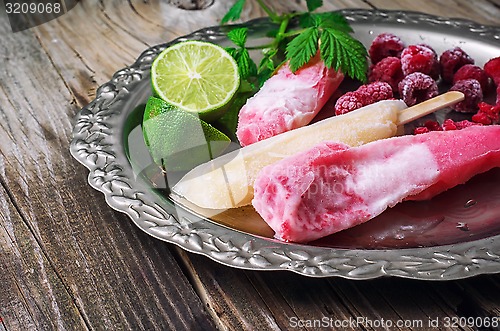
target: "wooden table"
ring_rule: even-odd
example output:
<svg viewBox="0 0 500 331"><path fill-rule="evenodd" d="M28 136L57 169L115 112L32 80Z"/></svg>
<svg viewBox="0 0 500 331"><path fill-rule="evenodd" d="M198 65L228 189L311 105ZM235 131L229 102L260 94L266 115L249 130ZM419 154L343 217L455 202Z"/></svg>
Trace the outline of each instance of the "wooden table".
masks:
<svg viewBox="0 0 500 331"><path fill-rule="evenodd" d="M114 72L133 62L140 53L150 46L168 41L202 27L216 25L233 1L198 1L211 6L200 10L185 10L175 7L181 3L192 3L197 1L146 0L110 1L84 0L62 17L26 31L12 33L5 12L0 13L0 324L0 330L170 329L181 330L245 330L316 329L307 325L315 320L330 320L329 325L341 325L336 329L352 329L345 321L366 317L364 328L371 330L385 321L406 321L408 325L389 329L419 329L416 321L422 321L424 326L437 318L444 330L444 318L471 317L491 317L500 315L500 279L498 275L480 276L459 281L429 282L395 278L355 281L339 278L313 279L286 272L253 272L226 267L201 256L189 253L144 234L124 214L112 210L105 202L102 195L87 184L87 170L70 156L69 146L75 113L93 99L97 87L109 80ZM460 17L491 25L500 25L500 2L496 0L448 0L430 1L342 0L325 2L324 10L347 8L371 8L411 10L450 17ZM304 1L272 1L275 7L289 10L304 9ZM249 0L252 8L244 11L243 20L264 15L255 2Z"/></svg>

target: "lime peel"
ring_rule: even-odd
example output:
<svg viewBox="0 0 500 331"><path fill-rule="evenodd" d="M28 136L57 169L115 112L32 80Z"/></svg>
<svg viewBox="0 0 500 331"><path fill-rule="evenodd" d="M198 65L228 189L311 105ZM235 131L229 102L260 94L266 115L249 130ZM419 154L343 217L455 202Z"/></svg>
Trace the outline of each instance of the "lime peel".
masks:
<svg viewBox="0 0 500 331"><path fill-rule="evenodd" d="M145 142L155 163L167 170L180 171L188 170L221 154L230 145L230 138L216 128L200 119L194 114L187 112L167 103L159 98L154 97L150 97L146 105L142 126Z"/></svg>
<svg viewBox="0 0 500 331"><path fill-rule="evenodd" d="M240 80L237 63L231 55L220 46L207 42L190 40L178 43L171 46L160 53L152 64L151 73L151 79L154 94L168 103L180 109L197 114L203 119L212 120L221 115L230 104L239 88Z"/></svg>

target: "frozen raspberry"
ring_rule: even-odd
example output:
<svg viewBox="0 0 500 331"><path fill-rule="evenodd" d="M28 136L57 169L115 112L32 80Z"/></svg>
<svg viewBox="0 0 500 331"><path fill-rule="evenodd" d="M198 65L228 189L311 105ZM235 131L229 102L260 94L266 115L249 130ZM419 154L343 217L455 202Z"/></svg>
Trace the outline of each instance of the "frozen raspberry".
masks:
<svg viewBox="0 0 500 331"><path fill-rule="evenodd" d="M474 122L481 123L486 125L493 124L498 124L500 121L500 104L496 105L491 105L481 101L478 105L479 110L477 114L473 115L472 119Z"/></svg>
<svg viewBox="0 0 500 331"><path fill-rule="evenodd" d="M457 129L459 130L472 126L481 125L480 123L470 122L472 121L466 120L461 120L463 121L455 122L454 122Z"/></svg>
<svg viewBox="0 0 500 331"><path fill-rule="evenodd" d="M436 121L429 120L425 122L424 125L428 130L433 131L441 131L443 130L439 123Z"/></svg>
<svg viewBox="0 0 500 331"><path fill-rule="evenodd" d="M372 43L369 49L369 53L372 64L376 64L384 58L387 57L399 57L401 53L405 46L401 39L395 35L390 33L382 33L375 38Z"/></svg>
<svg viewBox="0 0 500 331"><path fill-rule="evenodd" d="M364 106L364 99L362 95L353 91L346 93L337 100L335 106L335 114L338 115L344 114L362 107Z"/></svg>
<svg viewBox="0 0 500 331"><path fill-rule="evenodd" d="M455 83L450 89L450 91L458 91L462 92L466 96L464 100L456 104L452 107L455 111L466 113L475 113L478 109L478 103L482 101L483 97L482 90L480 84L477 80L473 79L468 79L464 80L461 80Z"/></svg>
<svg viewBox="0 0 500 331"><path fill-rule="evenodd" d="M416 135L419 134L427 133L431 131L430 130L424 126L425 127L419 127L415 128L413 133Z"/></svg>
<svg viewBox="0 0 500 331"><path fill-rule="evenodd" d="M401 61L403 74L406 76L412 73L416 72L420 72L430 76L435 79L437 79L439 75L439 67L438 63L437 56L433 49L425 45L421 44L422 45L411 45L404 49L401 54Z"/></svg>
<svg viewBox="0 0 500 331"><path fill-rule="evenodd" d="M396 57L386 57L376 64L371 66L369 76L369 81L371 82L380 81L388 83L392 88L394 93L398 93L398 84L404 77L401 66L401 60Z"/></svg>
<svg viewBox="0 0 500 331"><path fill-rule="evenodd" d="M484 66L484 70L488 76L489 75L492 78L495 83L498 89L499 86L500 88L500 57L495 57L497 58L490 59ZM497 97L498 99L498 95L497 93Z"/></svg>
<svg viewBox="0 0 500 331"><path fill-rule="evenodd" d="M443 123L442 125L443 131L457 130L458 129L456 123L451 119L446 119Z"/></svg>
<svg viewBox="0 0 500 331"><path fill-rule="evenodd" d="M441 54L440 60L441 71L441 75L444 81L450 83L452 82L454 74L461 67L467 64L474 64L474 60L463 50L459 47L455 47L455 48L447 50Z"/></svg>
<svg viewBox="0 0 500 331"><path fill-rule="evenodd" d="M431 98L438 95L438 87L436 81L429 76L420 72L416 72L407 76L400 82L398 86L400 95L403 100L408 106L412 106L416 104Z"/></svg>
<svg viewBox="0 0 500 331"><path fill-rule="evenodd" d="M418 127L414 129L414 134L420 134L429 132L434 131L441 131L443 130L439 123L436 121L431 120L427 120L424 124L423 126Z"/></svg>
<svg viewBox="0 0 500 331"><path fill-rule="evenodd" d="M453 76L453 85L460 80L471 79L476 79L480 83L483 93L483 95L489 91L489 78L485 71L479 67L471 64L466 64L459 69Z"/></svg>
<svg viewBox="0 0 500 331"><path fill-rule="evenodd" d="M492 124L492 122L490 118L484 113L479 113L478 111L478 113L473 115L472 117L472 121L476 123L479 123L484 125L488 125Z"/></svg>
<svg viewBox="0 0 500 331"><path fill-rule="evenodd" d="M387 82L375 82L368 84L360 86L357 90L357 92L361 93L367 96L367 104L371 104L383 100L393 99L393 92L391 87Z"/></svg>
<svg viewBox="0 0 500 331"><path fill-rule="evenodd" d="M432 131L443 131L460 130L468 127L478 125L482 125L479 123L475 123L467 120L463 120L458 122L454 121L451 119L446 119L441 126L437 121L426 121L423 126L418 127L414 129L414 134L419 134L426 133Z"/></svg>
<svg viewBox="0 0 500 331"><path fill-rule="evenodd" d="M376 82L360 86L357 90L352 92L348 92L342 96L338 99L335 105L335 111L336 115L344 114L367 105L383 100L392 99L393 95L392 89L390 85L384 82Z"/></svg>
<svg viewBox="0 0 500 331"><path fill-rule="evenodd" d="M479 123L475 123L467 120L457 121L459 122L454 121L451 119L447 119L443 122L442 127L443 131L455 130L459 130L472 126L480 125Z"/></svg>

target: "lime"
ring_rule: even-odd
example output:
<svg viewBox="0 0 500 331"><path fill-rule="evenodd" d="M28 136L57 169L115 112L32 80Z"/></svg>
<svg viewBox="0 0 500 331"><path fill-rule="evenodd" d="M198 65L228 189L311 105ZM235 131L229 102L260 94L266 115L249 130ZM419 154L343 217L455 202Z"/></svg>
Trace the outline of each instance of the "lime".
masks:
<svg viewBox="0 0 500 331"><path fill-rule="evenodd" d="M153 90L156 95L168 103L186 111L199 114L200 118L207 120L213 120L226 109L239 87L240 81L237 64L230 54L221 47L211 43L198 41L184 41L171 46L161 52L152 64L151 75Z"/></svg>
<svg viewBox="0 0 500 331"><path fill-rule="evenodd" d="M143 126L142 126L144 138L154 162L168 170L177 171L181 171L188 170L221 154L227 147L230 143L230 139L223 133L216 128L200 119L194 115L169 104L158 98L154 97L150 97L146 105L143 120Z"/></svg>

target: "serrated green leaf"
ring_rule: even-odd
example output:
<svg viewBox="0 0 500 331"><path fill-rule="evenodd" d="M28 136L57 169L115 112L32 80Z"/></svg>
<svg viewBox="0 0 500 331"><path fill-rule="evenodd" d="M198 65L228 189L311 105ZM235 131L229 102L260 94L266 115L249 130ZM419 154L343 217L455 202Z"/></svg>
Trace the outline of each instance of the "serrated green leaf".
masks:
<svg viewBox="0 0 500 331"><path fill-rule="evenodd" d="M267 57L263 57L260 62L258 68L258 73L260 73L265 70L274 70L274 65L273 61L269 58Z"/></svg>
<svg viewBox="0 0 500 331"><path fill-rule="evenodd" d="M317 53L319 36L319 31L316 27L312 27L307 29L298 35L287 44L286 51L286 57L289 62L290 69L294 72L305 64Z"/></svg>
<svg viewBox="0 0 500 331"><path fill-rule="evenodd" d="M322 0L306 0L307 6L309 12L312 12L317 9L324 5Z"/></svg>
<svg viewBox="0 0 500 331"><path fill-rule="evenodd" d="M229 10L222 19L221 21L221 25L224 24L229 23L227 22L238 20L241 16L242 11L245 4L246 0L237 0L236 2Z"/></svg>
<svg viewBox="0 0 500 331"><path fill-rule="evenodd" d="M353 32L352 28L347 21L344 16L338 13L330 12L326 12L328 13L323 13L311 14L312 18L314 21L314 25L323 28L330 28L342 31L347 33L351 33Z"/></svg>
<svg viewBox="0 0 500 331"><path fill-rule="evenodd" d="M230 31L229 31L227 35L230 40L235 44L240 47L245 47L247 36L248 28L244 27L240 28L237 28Z"/></svg>
<svg viewBox="0 0 500 331"><path fill-rule="evenodd" d="M223 48L234 58L235 58L237 50L236 48L232 47L225 47L227 48Z"/></svg>
<svg viewBox="0 0 500 331"><path fill-rule="evenodd" d="M365 47L360 42L344 31L327 28L322 30L320 38L321 40L320 53L325 65L341 71L352 78L365 82L368 65L367 60L367 52Z"/></svg>
<svg viewBox="0 0 500 331"><path fill-rule="evenodd" d="M241 79L244 80L251 76L255 76L257 73L257 68L255 62L251 58L247 49L243 48L235 50L233 57L237 63Z"/></svg>
<svg viewBox="0 0 500 331"><path fill-rule="evenodd" d="M308 12L305 13L298 16L299 22L299 26L303 28L305 28L310 27L315 25L315 22L313 16Z"/></svg>
<svg viewBox="0 0 500 331"><path fill-rule="evenodd" d="M261 88L265 82L266 81L273 75L274 71L267 68L258 73L257 79L259 88Z"/></svg>

